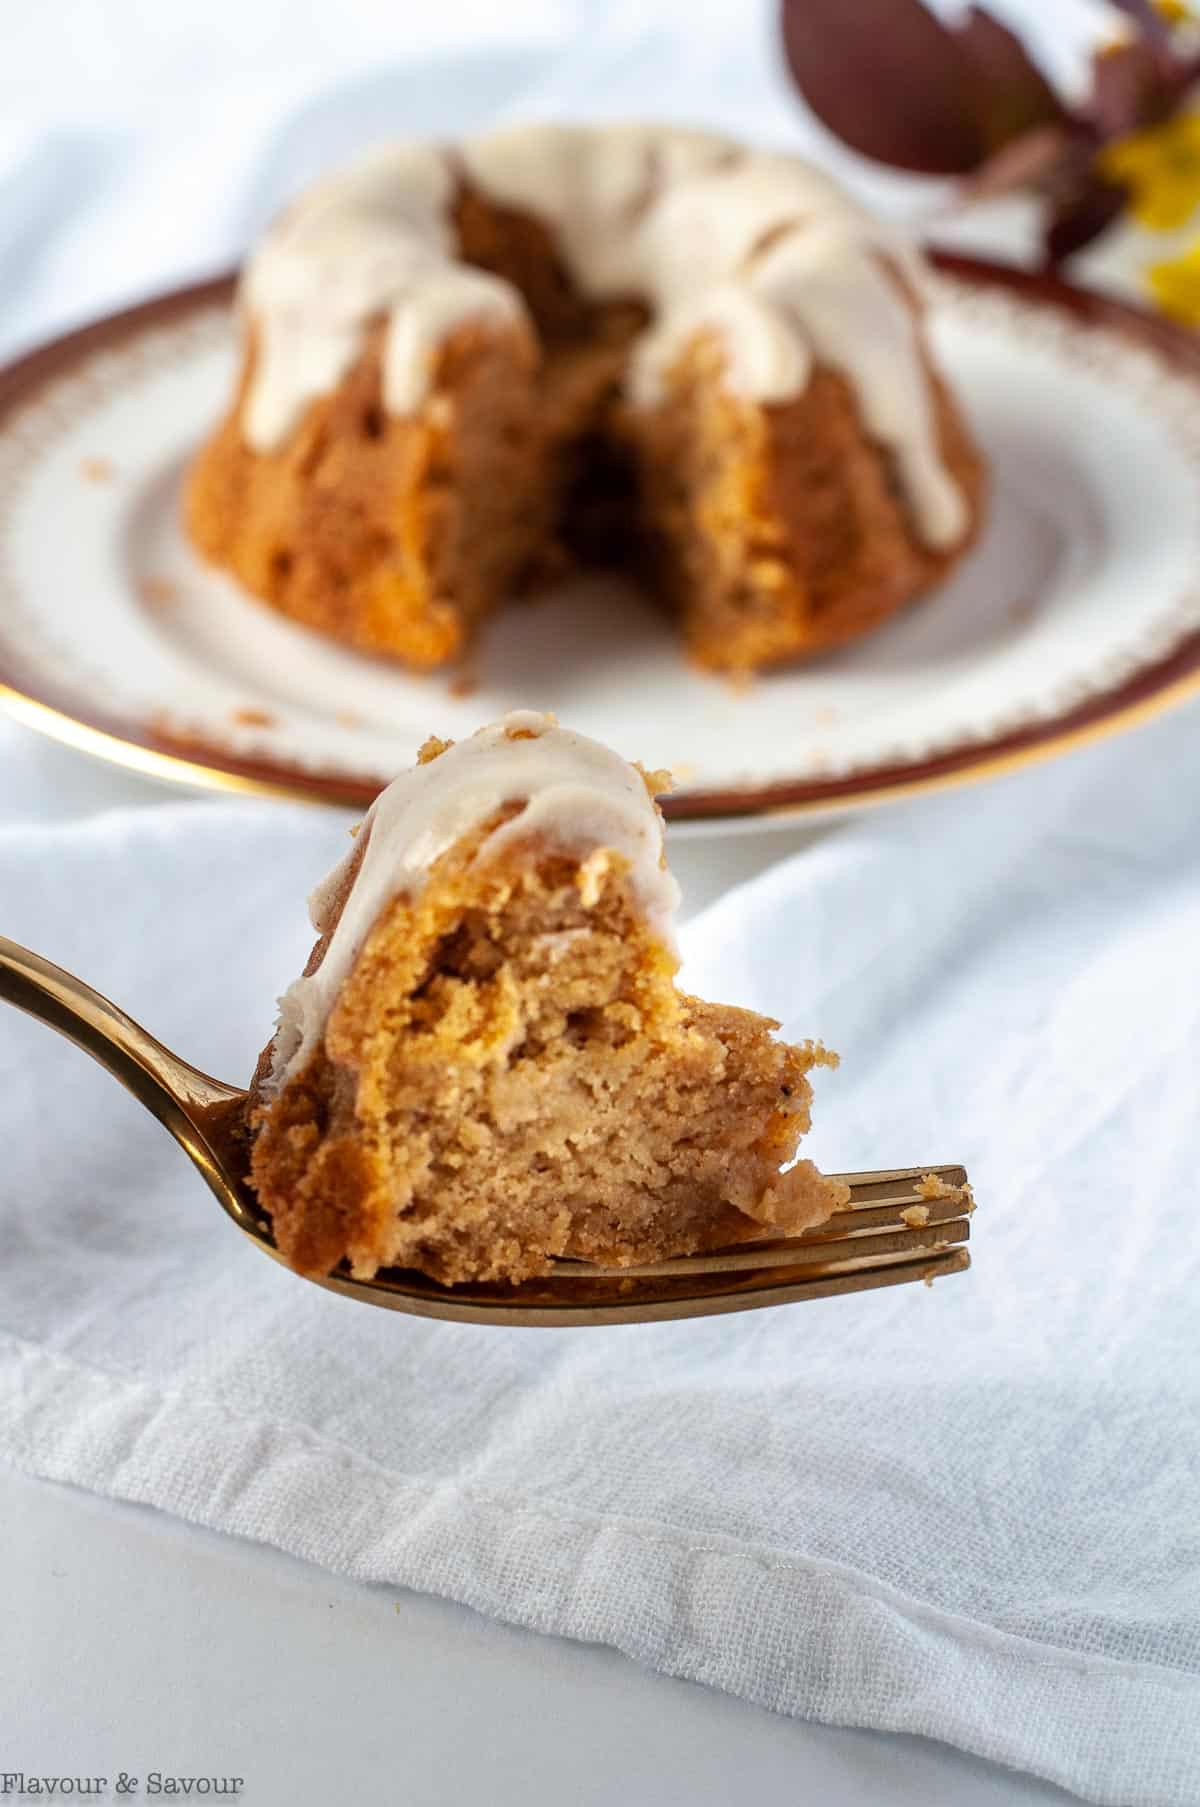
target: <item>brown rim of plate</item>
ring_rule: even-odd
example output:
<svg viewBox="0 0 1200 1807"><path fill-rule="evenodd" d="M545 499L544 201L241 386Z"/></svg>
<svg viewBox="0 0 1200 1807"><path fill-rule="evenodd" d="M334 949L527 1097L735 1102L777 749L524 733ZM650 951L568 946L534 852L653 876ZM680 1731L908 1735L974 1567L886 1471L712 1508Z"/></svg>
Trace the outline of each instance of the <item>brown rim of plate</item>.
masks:
<svg viewBox="0 0 1200 1807"><path fill-rule="evenodd" d="M855 808L997 776L1139 724L1200 691L1200 636L1198 629L1127 679L1052 718L919 760L881 764L844 776L681 793L663 799L667 819L690 821L756 816L798 816ZM11 649L0 645L0 705L13 717L61 742L146 774L201 787L360 808L370 803L385 779L316 773L273 760L233 755L221 747L90 708L81 712L76 700L22 669ZM932 250L934 266L958 280L1011 292L1065 313L1081 324L1109 327L1153 350L1185 378L1200 384L1200 336L1125 302L1076 287L1047 272L1032 272L987 260ZM235 278L226 274L170 292L97 321L35 349L0 371L0 432L12 412L47 382L152 328L167 325L232 297Z"/></svg>

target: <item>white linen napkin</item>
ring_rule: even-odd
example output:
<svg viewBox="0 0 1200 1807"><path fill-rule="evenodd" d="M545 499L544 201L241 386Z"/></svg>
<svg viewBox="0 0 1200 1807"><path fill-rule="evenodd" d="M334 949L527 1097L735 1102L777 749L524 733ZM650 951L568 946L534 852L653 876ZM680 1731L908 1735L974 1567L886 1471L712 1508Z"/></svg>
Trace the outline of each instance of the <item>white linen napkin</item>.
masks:
<svg viewBox="0 0 1200 1807"><path fill-rule="evenodd" d="M613 1644L645 1662L792 1714L934 1735L1122 1807L1193 1807L1200 1798L1200 1358L1193 1190L1197 1136L1200 719L1176 721L997 787L860 820L720 904L687 929L688 981L839 1046L845 1067L820 1079L812 1152L830 1168L964 1158L980 1189L973 1273L942 1284L691 1325L574 1333L491 1332L375 1314L304 1285L245 1247L163 1133L99 1069L40 1026L0 1011L0 1459L279 1546L356 1577L437 1591L523 1625ZM911 207L907 189L846 157L806 119L778 73L771 0L733 8L713 0L452 0L425 10L348 0L335 13L282 0L178 0L156 21L140 0L76 1L11 20L0 78L0 351L233 259L287 194L325 164L397 129L450 131L520 114L670 114L821 152L871 193ZM169 804L73 824L66 819L121 791L0 728L0 928L82 972L203 1066L244 1077L269 1029L274 997L308 952L302 896L344 843L336 818L269 806ZM1097 0L1003 0L1066 77L1105 11Z"/></svg>
<svg viewBox="0 0 1200 1807"><path fill-rule="evenodd" d="M351 1576L440 1593L521 1625L615 1645L642 1661L791 1714L933 1735L1123 1807L1195 1807L1200 1790L1200 1251L1193 1202L1197 1157L1200 716L1195 712L1009 782L853 822L726 898L685 930L686 981L714 996L768 1010L842 1050L842 1071L819 1076L813 1154L829 1168L965 1160L978 1186L974 1269L937 1284L691 1324L553 1333L441 1325L368 1310L303 1283L245 1246L160 1128L100 1070L40 1024L0 1011L0 1456L34 1471L268 1542ZM303 895L344 844L345 821L297 807L178 803L71 824L0 829L0 928L89 977L189 1057L223 1077L245 1077L272 1023L272 1001L308 951Z"/></svg>

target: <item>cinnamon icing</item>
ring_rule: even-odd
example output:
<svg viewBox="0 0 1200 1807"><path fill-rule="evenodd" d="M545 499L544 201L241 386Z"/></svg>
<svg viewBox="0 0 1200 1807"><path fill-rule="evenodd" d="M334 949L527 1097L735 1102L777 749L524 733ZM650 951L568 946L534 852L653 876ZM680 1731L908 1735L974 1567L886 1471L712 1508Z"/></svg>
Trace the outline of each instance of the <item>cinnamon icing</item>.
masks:
<svg viewBox="0 0 1200 1807"><path fill-rule="evenodd" d="M626 378L632 404L653 407L672 363L697 331L714 331L725 349L725 380L732 391L760 404L782 403L802 393L816 363L838 370L854 387L867 431L889 451L921 537L932 547L950 546L966 531L966 501L942 461L912 301L924 275L920 256L895 232L863 211L824 174L792 156L749 149L719 135L674 126L533 124L494 131L448 146L413 141L379 150L317 185L278 220L247 265L240 298L257 332L258 353L242 426L251 447L267 452L286 440L312 399L333 389L359 357L368 325L385 316L384 404L396 416L417 413L429 393L440 345L453 327L478 316L519 322L527 313L513 285L458 260L451 213L463 179L495 203L527 212L551 225L569 274L584 294L597 300L636 295L650 306L651 323L635 346Z"/></svg>
<svg viewBox="0 0 1200 1807"><path fill-rule="evenodd" d="M679 890L664 863L662 820L640 772L601 743L558 727L553 716L516 711L399 776L373 803L357 833L356 844L309 899L310 918L319 935L333 930L320 967L294 982L282 998L267 1094L275 1094L311 1057L340 991L378 917L397 896L417 896L437 858L510 804L521 803L520 812L488 834L475 858L488 861L531 835L581 857L602 848L626 860L635 894L653 932L669 943ZM354 860L360 861L335 926L332 918Z"/></svg>

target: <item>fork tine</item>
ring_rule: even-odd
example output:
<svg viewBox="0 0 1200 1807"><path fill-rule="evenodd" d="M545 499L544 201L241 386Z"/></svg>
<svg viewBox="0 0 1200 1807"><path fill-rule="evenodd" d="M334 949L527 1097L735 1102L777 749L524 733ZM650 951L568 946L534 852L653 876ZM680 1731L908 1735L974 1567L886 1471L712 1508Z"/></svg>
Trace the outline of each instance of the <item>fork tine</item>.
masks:
<svg viewBox="0 0 1200 1807"><path fill-rule="evenodd" d="M784 1284L773 1291L769 1302L783 1304L805 1297L828 1297L846 1293L866 1291L909 1282L922 1281L928 1286L942 1276L967 1271L971 1265L968 1249L960 1245L905 1261L882 1263L877 1267L825 1275L820 1273ZM768 1300L760 1293L751 1302L764 1305Z"/></svg>
<svg viewBox="0 0 1200 1807"><path fill-rule="evenodd" d="M917 1205L925 1211L925 1222L940 1222L974 1210L974 1202L965 1168L955 1165L831 1176L850 1187L850 1203L824 1223L806 1234L814 1240L827 1235L903 1221L902 1213ZM939 1196L921 1185L932 1177L948 1190Z"/></svg>
<svg viewBox="0 0 1200 1807"><path fill-rule="evenodd" d="M915 1227L906 1223L903 1213L915 1207L924 1213L920 1226L945 1222L972 1214L975 1208L970 1186L961 1167L927 1168L909 1170L923 1179L932 1174L954 1188L944 1196L929 1198L911 1186L906 1188L888 1175L886 1187L872 1176L870 1202L860 1204L854 1189L849 1204L824 1222L788 1239L768 1236L736 1245L741 1249L758 1248L769 1250L786 1241L789 1246L798 1241L810 1246L849 1234L891 1226ZM833 1179L846 1183L856 1176L832 1175ZM945 1175L963 1175L962 1180L956 1182L946 1179Z"/></svg>
<svg viewBox="0 0 1200 1807"><path fill-rule="evenodd" d="M967 1242L971 1231L961 1211L952 1219L915 1226L813 1242L802 1237L785 1238L709 1253L703 1253L631 1267L607 1267L572 1261L555 1262L553 1271L556 1278L576 1279L623 1278L651 1279L799 1267L819 1272L850 1261L865 1269L867 1265L894 1255L916 1255L921 1251Z"/></svg>
<svg viewBox="0 0 1200 1807"><path fill-rule="evenodd" d="M776 1276L762 1269L739 1276L731 1275L711 1291L693 1292L684 1284L688 1276L667 1277L650 1313L655 1321L730 1313L878 1289L922 1281L931 1286L935 1279L966 1271L970 1265L969 1250L959 1244L941 1249L923 1251L909 1258L841 1268L821 1266L783 1271ZM610 1300L589 1310L590 1321L614 1323L640 1316L639 1309ZM692 1282L704 1283L705 1276L690 1273Z"/></svg>
<svg viewBox="0 0 1200 1807"><path fill-rule="evenodd" d="M962 1165L955 1164L828 1175L830 1179L845 1184L850 1188L852 1206L880 1201L902 1193L908 1194L907 1203L918 1197L916 1188L920 1181L931 1175L956 1190L967 1185L967 1173Z"/></svg>
<svg viewBox="0 0 1200 1807"><path fill-rule="evenodd" d="M925 1200L914 1194L907 1194L873 1205L858 1207L852 1205L833 1215L826 1223L802 1233L801 1240L812 1245L833 1234L854 1233L901 1223L901 1212L916 1206L928 1209L927 1223L940 1223L969 1214L974 1206L959 1193L949 1198Z"/></svg>
<svg viewBox="0 0 1200 1807"><path fill-rule="evenodd" d="M968 1241L974 1201L962 1166L942 1166L835 1177L851 1186L851 1204L822 1224L799 1235L766 1237L724 1248L636 1266L618 1267L567 1259L553 1262L553 1277L571 1282L630 1279L670 1281L741 1273L766 1280L773 1270L791 1270L796 1282L801 1268L813 1276L829 1275L840 1268L845 1275L864 1274L888 1265L910 1264L924 1252L946 1252ZM945 1189L941 1196L921 1184L932 1175Z"/></svg>

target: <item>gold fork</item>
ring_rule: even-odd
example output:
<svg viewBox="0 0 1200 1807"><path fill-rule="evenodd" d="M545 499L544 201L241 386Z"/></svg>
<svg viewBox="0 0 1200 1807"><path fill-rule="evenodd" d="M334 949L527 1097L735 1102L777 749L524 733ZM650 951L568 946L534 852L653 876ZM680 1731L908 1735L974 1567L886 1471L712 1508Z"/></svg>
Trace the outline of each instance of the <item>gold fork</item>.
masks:
<svg viewBox="0 0 1200 1807"><path fill-rule="evenodd" d="M444 1286L415 1271L391 1269L365 1281L339 1269L316 1283L359 1301L420 1316L512 1326L549 1327L661 1321L778 1305L963 1272L970 1264L966 1247L973 1202L963 1167L942 1165L833 1176L850 1186L850 1204L815 1231L637 1267L607 1268L572 1260L555 1261L551 1275L517 1285L496 1283ZM208 1077L159 1043L125 1013L77 977L0 936L0 1000L13 1004L75 1042L125 1085L180 1143L236 1226L262 1250L281 1261L270 1228L246 1182L245 1091Z"/></svg>

